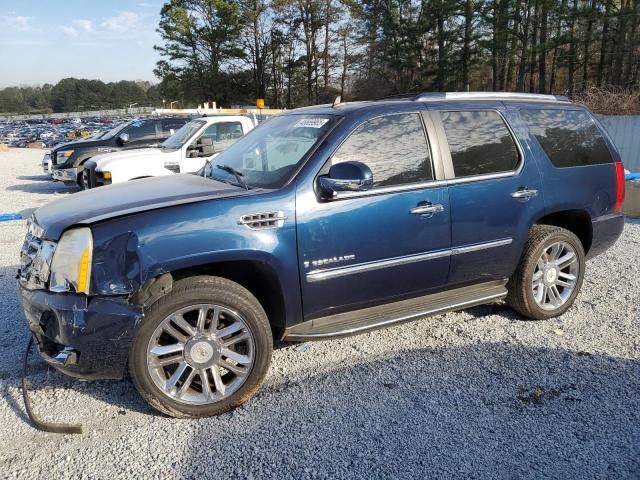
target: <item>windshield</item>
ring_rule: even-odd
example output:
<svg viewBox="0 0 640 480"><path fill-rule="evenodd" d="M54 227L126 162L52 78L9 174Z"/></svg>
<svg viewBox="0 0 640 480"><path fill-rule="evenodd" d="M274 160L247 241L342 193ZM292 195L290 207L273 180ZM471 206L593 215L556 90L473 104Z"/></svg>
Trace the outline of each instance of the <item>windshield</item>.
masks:
<svg viewBox="0 0 640 480"><path fill-rule="evenodd" d="M236 177L227 169L230 167L240 173L244 181L249 187L268 188L280 188L296 169L305 156L324 135L334 123L336 117L329 115L303 115L291 114L274 117L265 122L234 143L228 149L216 156L206 170L204 175L236 183ZM222 165L228 168L224 170L215 165Z"/></svg>
<svg viewBox="0 0 640 480"><path fill-rule="evenodd" d="M107 138L107 135L111 132L109 131L100 131L87 138L87 140L96 140L104 138Z"/></svg>
<svg viewBox="0 0 640 480"><path fill-rule="evenodd" d="M110 130L100 137L98 138L103 139L109 139L117 135L124 128L132 123L132 121L130 121L125 123L117 125L117 126Z"/></svg>
<svg viewBox="0 0 640 480"><path fill-rule="evenodd" d="M201 120L192 120L181 127L172 135L159 145L162 148L173 149L177 149L182 147L206 122Z"/></svg>

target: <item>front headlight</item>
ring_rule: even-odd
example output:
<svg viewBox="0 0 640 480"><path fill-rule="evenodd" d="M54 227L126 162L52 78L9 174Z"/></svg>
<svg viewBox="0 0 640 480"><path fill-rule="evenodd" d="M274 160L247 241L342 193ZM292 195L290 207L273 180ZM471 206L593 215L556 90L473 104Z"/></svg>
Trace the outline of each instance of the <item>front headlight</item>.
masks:
<svg viewBox="0 0 640 480"><path fill-rule="evenodd" d="M56 248L51 265L50 290L56 292L69 292L72 286L77 293L89 294L93 246L93 240L90 228L83 227L70 230L63 234Z"/></svg>
<svg viewBox="0 0 640 480"><path fill-rule="evenodd" d="M65 161L70 157L71 157L74 151L75 150L63 150L57 152L56 157L59 161L59 164ZM63 161L61 162L60 161L61 159Z"/></svg>

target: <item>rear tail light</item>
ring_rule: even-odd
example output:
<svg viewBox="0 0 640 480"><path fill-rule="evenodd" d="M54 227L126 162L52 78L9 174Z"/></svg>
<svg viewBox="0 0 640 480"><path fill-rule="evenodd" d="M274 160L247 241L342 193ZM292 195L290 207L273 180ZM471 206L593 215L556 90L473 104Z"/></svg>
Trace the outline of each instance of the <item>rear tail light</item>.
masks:
<svg viewBox="0 0 640 480"><path fill-rule="evenodd" d="M622 162L615 162L616 176L616 198L614 208L614 212L620 212L624 201L625 193L625 180L624 167Z"/></svg>

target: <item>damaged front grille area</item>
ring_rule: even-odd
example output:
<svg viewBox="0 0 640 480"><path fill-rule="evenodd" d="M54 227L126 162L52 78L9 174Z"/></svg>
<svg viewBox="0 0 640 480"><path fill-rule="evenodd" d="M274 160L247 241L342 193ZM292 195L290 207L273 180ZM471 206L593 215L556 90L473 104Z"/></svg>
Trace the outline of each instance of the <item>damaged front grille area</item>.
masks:
<svg viewBox="0 0 640 480"><path fill-rule="evenodd" d="M286 218L283 211L277 211L273 212L268 212L244 215L240 219L238 223L254 230L258 230L282 227Z"/></svg>
<svg viewBox="0 0 640 480"><path fill-rule="evenodd" d="M32 220L28 220L27 231L21 252L20 263L20 268L18 272L18 278L29 288L45 288L47 282L49 277L51 261L55 250L56 244L42 239L43 232L41 228L35 224Z"/></svg>

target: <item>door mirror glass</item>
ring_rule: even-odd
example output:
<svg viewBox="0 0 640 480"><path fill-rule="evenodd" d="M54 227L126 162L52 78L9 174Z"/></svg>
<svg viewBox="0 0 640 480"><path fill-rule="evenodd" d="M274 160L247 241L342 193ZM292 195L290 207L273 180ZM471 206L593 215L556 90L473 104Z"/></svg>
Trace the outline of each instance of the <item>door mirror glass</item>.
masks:
<svg viewBox="0 0 640 480"><path fill-rule="evenodd" d="M202 157L210 157L215 153L215 149L213 141L210 137L203 136L194 143L187 147L187 155L189 158Z"/></svg>
<svg viewBox="0 0 640 480"><path fill-rule="evenodd" d="M326 199L333 199L339 191L363 191L370 190L373 185L373 175L369 167L363 163L355 161L348 161L333 165L330 169L328 175L319 177L319 183L321 198Z"/></svg>
<svg viewBox="0 0 640 480"><path fill-rule="evenodd" d="M213 141L210 137L202 137L197 141L197 145L200 157L209 157L215 153L215 149Z"/></svg>
<svg viewBox="0 0 640 480"><path fill-rule="evenodd" d="M120 145L124 145L130 142L130 137L128 133L121 133L118 137L118 141Z"/></svg>

